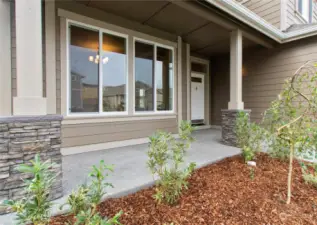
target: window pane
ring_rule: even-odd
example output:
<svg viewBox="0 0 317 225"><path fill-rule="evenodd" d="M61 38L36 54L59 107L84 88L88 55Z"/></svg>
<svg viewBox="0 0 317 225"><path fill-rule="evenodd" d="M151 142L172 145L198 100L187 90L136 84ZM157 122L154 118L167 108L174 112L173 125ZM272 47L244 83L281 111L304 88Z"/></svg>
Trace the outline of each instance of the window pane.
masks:
<svg viewBox="0 0 317 225"><path fill-rule="evenodd" d="M103 87L103 112L126 111L126 39L124 38L108 34L103 34L103 50L101 60L102 65Z"/></svg>
<svg viewBox="0 0 317 225"><path fill-rule="evenodd" d="M98 64L99 40L99 33L96 31L86 29L74 26L70 26L70 45L69 49L70 53L70 79L71 91L70 112L99 112L99 68Z"/></svg>
<svg viewBox="0 0 317 225"><path fill-rule="evenodd" d="M156 72L156 90L157 98L156 96L157 106L157 110L172 110L173 104L173 63L172 50L166 49L161 47L157 47L157 51L156 66L155 68Z"/></svg>
<svg viewBox="0 0 317 225"><path fill-rule="evenodd" d="M154 80L154 71L153 67L154 65L153 61L154 57L154 46L145 43L135 42L135 111L154 111L154 93L153 89L154 85L153 86Z"/></svg>

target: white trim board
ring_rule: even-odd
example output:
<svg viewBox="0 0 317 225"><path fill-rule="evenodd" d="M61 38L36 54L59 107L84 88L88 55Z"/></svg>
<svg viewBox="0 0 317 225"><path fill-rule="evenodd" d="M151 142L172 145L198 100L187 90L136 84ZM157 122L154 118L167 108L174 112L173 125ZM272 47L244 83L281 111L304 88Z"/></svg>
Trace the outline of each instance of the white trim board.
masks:
<svg viewBox="0 0 317 225"><path fill-rule="evenodd" d="M97 151L110 149L124 147L136 145L149 143L149 138L141 138L137 139L132 139L128 140L118 141L103 143L93 144L89 145L77 146L71 147L61 148L61 154L64 156L77 154L91 152ZM177 134L173 134L173 135L176 139L180 136Z"/></svg>

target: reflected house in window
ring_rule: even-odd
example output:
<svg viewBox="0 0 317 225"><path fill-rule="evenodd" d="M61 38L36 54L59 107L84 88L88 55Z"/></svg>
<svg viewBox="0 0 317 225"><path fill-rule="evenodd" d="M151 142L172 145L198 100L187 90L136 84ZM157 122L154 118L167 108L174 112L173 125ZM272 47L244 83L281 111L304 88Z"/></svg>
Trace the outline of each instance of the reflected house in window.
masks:
<svg viewBox="0 0 317 225"><path fill-rule="evenodd" d="M85 76L79 74L73 73L72 72L72 76L71 87L72 87L71 94L71 101L72 109L71 107L72 112L84 112L84 108L86 110L93 111L91 112L98 110L94 106L98 105L98 99L96 99L96 96L98 96L98 85L92 84L84 83Z"/></svg>
<svg viewBox="0 0 317 225"><path fill-rule="evenodd" d="M83 94L83 80L84 76L76 73L72 71L71 78L71 100L72 111L77 112L78 112L82 111L83 107L83 102L82 98Z"/></svg>
<svg viewBox="0 0 317 225"><path fill-rule="evenodd" d="M124 111L125 109L125 86L127 85L123 84L125 85L115 86L104 86L103 89L103 111Z"/></svg>
<svg viewBox="0 0 317 225"><path fill-rule="evenodd" d="M135 110L138 111L151 110L153 107L153 97L152 92L153 94L153 89L151 85L147 84L144 82L140 81L136 81L135 86L135 92L136 94L135 99L136 103L135 106Z"/></svg>

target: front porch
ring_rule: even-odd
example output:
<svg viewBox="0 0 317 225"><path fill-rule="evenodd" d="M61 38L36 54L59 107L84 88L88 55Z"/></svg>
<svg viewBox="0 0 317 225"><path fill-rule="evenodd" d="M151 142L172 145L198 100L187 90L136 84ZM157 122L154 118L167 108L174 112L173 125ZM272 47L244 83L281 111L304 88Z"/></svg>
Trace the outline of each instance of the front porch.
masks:
<svg viewBox="0 0 317 225"><path fill-rule="evenodd" d="M113 184L115 188L109 190L109 194L123 194L137 189L145 185L152 184L153 179L146 165L147 157L148 144L142 144L125 147L116 148L92 152L73 155L63 157L63 185L64 195L68 195L72 190L77 188L81 184L87 181L87 177L92 165L98 164L100 160L104 160L106 164L114 164L114 173L109 176L109 180L106 180ZM196 140L192 145L188 152L186 159L186 163L193 162L197 163L197 167L202 167L206 165L230 156L238 154L241 151L237 148L225 145L221 143L221 129L207 129L205 130L199 130L195 131L194 136Z"/></svg>

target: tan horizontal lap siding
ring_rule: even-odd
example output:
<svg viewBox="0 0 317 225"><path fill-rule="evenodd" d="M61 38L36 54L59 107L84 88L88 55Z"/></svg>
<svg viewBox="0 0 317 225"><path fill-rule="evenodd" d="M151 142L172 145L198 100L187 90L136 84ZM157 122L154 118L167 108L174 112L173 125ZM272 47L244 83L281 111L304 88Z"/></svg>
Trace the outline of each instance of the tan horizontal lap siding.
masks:
<svg viewBox="0 0 317 225"><path fill-rule="evenodd" d="M243 81L243 99L245 104L245 108L252 110L251 116L252 120L259 121L262 117L262 113L268 108L270 104L278 95L283 87L284 81L289 77L302 65L309 60L317 60L317 37L304 39L291 43L283 45L271 50L264 49L256 51L258 53L251 55L245 53L243 63L245 71L245 75Z"/></svg>
<svg viewBox="0 0 317 225"><path fill-rule="evenodd" d="M302 19L301 20L299 14L298 16L297 8L296 3L297 5L297 0L288 0L287 3L287 25L290 26L294 24L301 24L305 23ZM313 1L313 5L314 3L313 10L313 22L317 22L317 5L314 0Z"/></svg>
<svg viewBox="0 0 317 225"><path fill-rule="evenodd" d="M243 5L271 24L278 28L280 28L280 14L281 0L251 0L249 1L248 1L244 4Z"/></svg>
<svg viewBox="0 0 317 225"><path fill-rule="evenodd" d="M98 123L67 125L62 125L62 147L69 147L86 145L110 142L127 140L140 138L144 138L148 137L158 130L162 130L173 133L177 133L177 123L176 119L163 119L159 120L145 120L124 122Z"/></svg>

